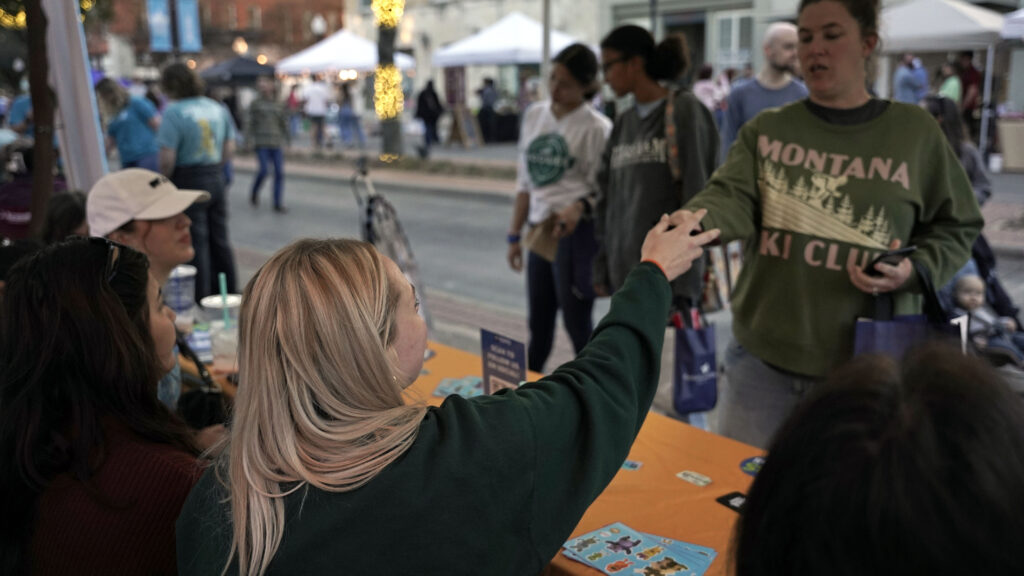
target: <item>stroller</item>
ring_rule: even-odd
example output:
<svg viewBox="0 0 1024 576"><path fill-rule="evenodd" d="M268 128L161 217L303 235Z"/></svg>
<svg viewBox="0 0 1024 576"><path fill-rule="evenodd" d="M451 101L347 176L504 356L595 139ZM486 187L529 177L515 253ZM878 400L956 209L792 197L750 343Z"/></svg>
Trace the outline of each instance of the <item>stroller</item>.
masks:
<svg viewBox="0 0 1024 576"><path fill-rule="evenodd" d="M950 312L955 308L954 287L957 278L965 274L975 274L983 280L985 287L985 300L995 313L1002 317L1010 318L1016 322L1018 331L1021 331L1020 309L1013 301L1000 280L996 271L996 256L984 235L979 235L972 248L972 260L957 274L952 281L940 290L938 295L940 303L945 311ZM988 361L999 370L1016 392L1024 394L1024 371L1012 366L1007 355L996 351L988 351L975 346L975 353Z"/></svg>

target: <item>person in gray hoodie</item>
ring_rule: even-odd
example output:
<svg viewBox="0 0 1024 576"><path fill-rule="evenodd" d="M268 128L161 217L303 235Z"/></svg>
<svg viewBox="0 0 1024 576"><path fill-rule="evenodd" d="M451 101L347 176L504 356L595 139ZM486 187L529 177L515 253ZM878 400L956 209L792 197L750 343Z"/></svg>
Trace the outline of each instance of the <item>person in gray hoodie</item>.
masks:
<svg viewBox="0 0 1024 576"><path fill-rule="evenodd" d="M619 98L631 93L636 103L616 119L604 152L598 178L599 190L594 209L594 219L599 248L594 264L593 279L597 295L609 295L622 286L630 270L638 264L645 231L663 214L674 212L703 188L716 166L719 147L718 133L711 113L690 91L676 89L675 84L689 66L689 58L684 37L671 35L658 44L646 29L628 24L615 29L601 42L602 68L606 81ZM684 312L700 303L704 268L699 261L690 270L673 282L673 310ZM674 414L671 401L671 373L664 368L671 365L671 353L663 362L662 383L654 408L667 414Z"/></svg>

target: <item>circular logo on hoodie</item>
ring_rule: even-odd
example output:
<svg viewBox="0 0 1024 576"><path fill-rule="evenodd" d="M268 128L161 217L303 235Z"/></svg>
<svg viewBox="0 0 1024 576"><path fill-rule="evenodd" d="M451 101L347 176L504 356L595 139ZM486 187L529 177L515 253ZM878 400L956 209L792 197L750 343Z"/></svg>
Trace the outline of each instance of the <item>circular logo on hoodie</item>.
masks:
<svg viewBox="0 0 1024 576"><path fill-rule="evenodd" d="M570 155L568 146L562 135L555 133L540 135L531 142L526 152L526 164L531 181L535 187L541 187L557 183L574 164L574 160Z"/></svg>

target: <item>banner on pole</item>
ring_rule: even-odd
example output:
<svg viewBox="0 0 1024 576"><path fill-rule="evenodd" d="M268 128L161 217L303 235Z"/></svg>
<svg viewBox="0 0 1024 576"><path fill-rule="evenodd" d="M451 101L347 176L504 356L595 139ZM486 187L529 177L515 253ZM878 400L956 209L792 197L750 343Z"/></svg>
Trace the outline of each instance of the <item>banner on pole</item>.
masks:
<svg viewBox="0 0 1024 576"><path fill-rule="evenodd" d="M198 0L177 0L176 12L177 17L178 44L180 52L191 53L197 53L202 51L202 45L200 29Z"/></svg>
<svg viewBox="0 0 1024 576"><path fill-rule="evenodd" d="M149 27L150 39L150 52L169 52L173 51L170 14L168 0L147 0L147 18Z"/></svg>

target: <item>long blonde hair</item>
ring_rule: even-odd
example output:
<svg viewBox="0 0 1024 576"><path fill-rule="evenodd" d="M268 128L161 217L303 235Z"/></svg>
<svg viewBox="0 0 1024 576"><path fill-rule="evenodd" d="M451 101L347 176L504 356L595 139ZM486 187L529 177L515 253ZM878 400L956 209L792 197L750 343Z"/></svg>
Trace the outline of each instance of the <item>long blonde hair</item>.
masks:
<svg viewBox="0 0 1024 576"><path fill-rule="evenodd" d="M307 485L330 492L347 492L367 483L411 447L426 409L424 405L405 405L389 346L395 337L395 314L400 292L389 280L383 257L369 244L353 240L299 240L275 254L245 287L239 326L239 387L228 448L222 457L229 476L221 481L229 488L234 537L225 572L237 552L239 576L265 573L280 544L284 527L284 497ZM282 490L283 483L297 483L286 491Z"/></svg>

